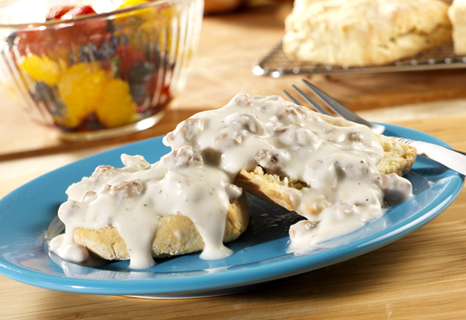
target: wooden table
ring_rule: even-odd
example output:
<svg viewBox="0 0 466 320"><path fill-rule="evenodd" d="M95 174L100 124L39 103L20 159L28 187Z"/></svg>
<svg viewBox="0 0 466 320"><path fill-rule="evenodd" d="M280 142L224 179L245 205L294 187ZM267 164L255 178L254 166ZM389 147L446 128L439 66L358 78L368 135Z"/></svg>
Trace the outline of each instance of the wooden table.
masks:
<svg viewBox="0 0 466 320"><path fill-rule="evenodd" d="M190 300L146 300L114 296L99 296L58 292L29 286L0 276L0 319L262 319L466 319L466 195L463 191L453 204L437 218L419 230L388 246L335 266L313 273L306 274L277 285L239 294ZM2 88L0 111L3 119L0 124L0 197L42 174L89 155L130 142L167 133L180 121L199 110L221 107L238 92L266 95L278 94L300 80L301 76L289 76L276 79L256 76L251 73L252 65L276 44L283 33L283 19L290 10L290 4L265 4L235 14L205 17L198 53L195 58L186 89L173 105L161 124L146 131L119 138L89 143L67 143L60 141L52 130L30 123L19 111L15 101L7 100L6 89ZM448 70L385 74L334 75L315 75L306 77L349 106L373 120L396 123L432 134L460 149L466 150L466 70Z"/></svg>

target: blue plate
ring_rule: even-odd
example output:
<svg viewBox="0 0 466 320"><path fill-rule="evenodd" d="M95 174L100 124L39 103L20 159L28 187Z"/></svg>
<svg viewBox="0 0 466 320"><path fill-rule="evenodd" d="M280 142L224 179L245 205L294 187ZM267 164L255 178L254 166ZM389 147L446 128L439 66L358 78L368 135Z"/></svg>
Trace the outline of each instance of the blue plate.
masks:
<svg viewBox="0 0 466 320"><path fill-rule="evenodd" d="M90 175L97 165L106 164L121 167L120 153L141 154L150 162L155 162L168 151L159 137L114 149L76 162L40 177L19 188L0 200L0 274L23 283L49 289L79 293L173 298L206 296L237 292L315 270L353 258L386 245L416 230L434 218L450 205L462 189L463 177L455 172L424 158L418 158L412 169L406 176L413 183L415 197L404 203L390 208L383 217L350 234L327 241L317 248L299 255L286 252L289 242L288 227L299 219L297 215L254 198L252 202L252 215L250 227L238 240L228 245L234 251L233 255L225 259L213 261L200 260L198 253L167 259L160 259L154 267L140 271L130 270L126 261L110 263L95 267L82 266L64 261L46 250L46 230L56 216L58 206L66 200L65 190L72 183L80 180L82 176ZM444 142L434 137L418 131L387 124L386 135L400 136L447 146Z"/></svg>

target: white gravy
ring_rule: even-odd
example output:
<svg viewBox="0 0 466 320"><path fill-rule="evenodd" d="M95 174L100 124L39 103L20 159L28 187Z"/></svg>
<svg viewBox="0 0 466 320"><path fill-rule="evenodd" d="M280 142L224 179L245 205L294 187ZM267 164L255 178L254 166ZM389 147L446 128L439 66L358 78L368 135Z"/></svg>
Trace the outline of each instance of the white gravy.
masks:
<svg viewBox="0 0 466 320"><path fill-rule="evenodd" d="M220 169L205 165L201 155L184 146L172 151L152 166L141 156L122 155L123 168L116 168L108 166L99 166L90 177L70 186L67 191L69 199L60 206L58 213L60 219L66 225L65 234L52 239L49 249L66 260L83 263L87 256L82 252L84 247L73 242L73 230L78 227L100 229L112 226L116 228L126 243L130 257L130 268L141 269L150 267L155 264L151 254L151 246L160 217L168 215L183 214L193 221L205 243L205 247L201 257L207 259L219 259L230 255L231 251L223 245L223 236L228 208L232 202L242 194L242 190L229 182L229 177ZM177 232L182 236L182 229Z"/></svg>
<svg viewBox="0 0 466 320"><path fill-rule="evenodd" d="M165 145L175 148L184 145L188 145L203 155L207 162L217 165L234 179L240 169L253 170L258 164L268 173L286 177L280 192L287 194L293 201L296 212L307 219L290 227L290 234L293 249L300 250L319 242L354 231L384 214L384 204L388 201L393 204L404 201L412 196L412 187L409 181L395 174L385 175L378 172L376 165L382 159L383 151L378 139L368 127L353 123L340 118L324 116L302 107L291 104L278 96L262 97L239 94L224 107L217 110L202 112L179 124L176 129L164 138ZM287 185L290 180L305 182L306 187L299 189L291 188Z"/></svg>
<svg viewBox="0 0 466 320"><path fill-rule="evenodd" d="M52 240L51 250L68 260L76 261L87 256L73 243L73 230L78 227L98 229L110 226L116 227L130 250L131 268L147 268L154 264L150 252L151 242L156 232L159 218L164 215L183 214L193 220L206 245L201 258L216 259L228 256L232 252L222 244L226 213L230 202L241 195L241 189L233 185L236 176L240 169L252 170L259 165L268 173L286 176L280 190L291 198L297 213L307 218L290 227L290 236L293 249L299 250L328 239L351 232L384 214L384 203L389 200L393 203L401 202L412 196L412 187L409 181L394 174L384 176L375 168L384 153L378 139L367 127L341 119L326 117L288 102L277 96L264 97L239 94L223 108L199 113L179 124L175 130L164 137L163 143L174 150L152 166L140 156L121 155L124 168L99 166L91 177L70 186L67 192L69 199L59 208L59 216L66 226L65 235ZM300 189L290 188L286 184L292 180L302 181L305 186Z"/></svg>

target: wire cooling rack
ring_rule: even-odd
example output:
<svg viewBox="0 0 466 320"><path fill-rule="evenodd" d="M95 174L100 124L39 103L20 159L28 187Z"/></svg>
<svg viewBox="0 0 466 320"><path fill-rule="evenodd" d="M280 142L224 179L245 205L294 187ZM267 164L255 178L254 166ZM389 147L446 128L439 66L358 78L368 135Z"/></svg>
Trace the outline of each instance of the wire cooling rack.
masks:
<svg viewBox="0 0 466 320"><path fill-rule="evenodd" d="M268 75L276 78L285 75L317 73L371 73L384 72L407 71L450 69L466 68L466 56L455 55L452 43L425 51L415 56L401 60L389 65L360 67L339 66L320 64L313 64L309 62L292 60L286 56L282 49L282 44L280 41L269 53L253 66L253 73L256 75Z"/></svg>

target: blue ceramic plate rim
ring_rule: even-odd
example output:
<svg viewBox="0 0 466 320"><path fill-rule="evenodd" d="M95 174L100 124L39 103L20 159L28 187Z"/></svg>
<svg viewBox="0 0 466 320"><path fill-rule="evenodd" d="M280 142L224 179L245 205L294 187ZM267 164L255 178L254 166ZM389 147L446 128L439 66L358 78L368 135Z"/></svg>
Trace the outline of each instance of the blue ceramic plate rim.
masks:
<svg viewBox="0 0 466 320"><path fill-rule="evenodd" d="M154 273L154 278L107 279L75 277L57 273L56 270L39 270L12 260L10 256L19 247L25 255L42 255L43 259L50 259L46 252L32 252L38 248L28 246L28 241L36 242L41 233L36 230L42 230L42 236L56 211L47 213L47 218L40 218L43 225L35 226L35 215L43 216L44 212L31 212L30 207L45 207L51 209L66 199L64 191L69 184L76 181L93 170L98 164L108 164L120 167L119 157L121 153L145 155L145 151L149 150L158 158L170 150L161 143L161 136L113 149L75 162L44 175L15 190L0 200L0 274L20 282L35 286L54 290L79 293L117 295L204 296L231 292L308 272L341 262L377 249L394 241L418 229L436 217L450 205L462 190L464 177L433 162L428 164L429 168L438 171L443 185L441 191L419 210L403 220L367 236L347 242L327 250L301 255L285 254L260 261L243 261L237 267L231 263L228 267L190 273L181 271L157 277L157 271L148 271ZM446 143L428 134L408 128L386 124L386 135L399 136L429 142L448 147ZM14 224L10 222L22 220L23 224ZM265 242L265 250L272 249ZM147 159L153 162L159 159ZM359 232L364 232L365 225ZM19 241L18 234L22 236Z"/></svg>

